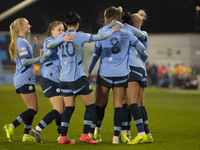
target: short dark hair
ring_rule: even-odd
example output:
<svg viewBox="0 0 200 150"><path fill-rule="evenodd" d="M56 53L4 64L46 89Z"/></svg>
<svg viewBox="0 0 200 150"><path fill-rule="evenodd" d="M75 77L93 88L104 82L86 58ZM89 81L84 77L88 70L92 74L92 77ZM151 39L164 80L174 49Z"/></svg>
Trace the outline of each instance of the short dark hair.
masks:
<svg viewBox="0 0 200 150"><path fill-rule="evenodd" d="M125 23L132 25L133 24L131 16L131 13L129 12L123 12L122 14L122 18L121 18L124 24Z"/></svg>
<svg viewBox="0 0 200 150"><path fill-rule="evenodd" d="M68 12L64 18L64 22L68 25L70 26L74 26L81 21L81 18L77 12Z"/></svg>

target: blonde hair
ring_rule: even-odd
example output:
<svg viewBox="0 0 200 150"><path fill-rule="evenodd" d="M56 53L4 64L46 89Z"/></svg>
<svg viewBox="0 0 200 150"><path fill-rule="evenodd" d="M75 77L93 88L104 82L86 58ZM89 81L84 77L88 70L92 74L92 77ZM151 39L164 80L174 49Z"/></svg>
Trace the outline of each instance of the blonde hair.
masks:
<svg viewBox="0 0 200 150"><path fill-rule="evenodd" d="M143 25L143 21L147 19L147 15L145 11L146 10L139 10L138 12L131 15L132 21L133 22L133 26L136 24L142 23Z"/></svg>
<svg viewBox="0 0 200 150"><path fill-rule="evenodd" d="M22 26L24 21L25 21L25 18L19 18L15 20L13 21L15 22L12 22L9 28L10 28L10 31L11 41L9 45L9 52L11 60L12 61L16 61L17 56L17 52L19 52L19 51L16 47L16 43L18 34L19 32L20 26Z"/></svg>
<svg viewBox="0 0 200 150"><path fill-rule="evenodd" d="M116 20L120 21L122 17L122 12L123 10L121 6L117 7L117 8L113 6L112 6L108 8L104 11L105 25L109 24L112 20L116 19Z"/></svg>

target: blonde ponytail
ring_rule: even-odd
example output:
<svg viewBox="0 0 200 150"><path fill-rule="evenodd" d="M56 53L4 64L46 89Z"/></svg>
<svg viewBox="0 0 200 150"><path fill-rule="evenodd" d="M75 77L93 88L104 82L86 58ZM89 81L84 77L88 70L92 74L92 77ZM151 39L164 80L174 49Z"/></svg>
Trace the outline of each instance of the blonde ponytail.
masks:
<svg viewBox="0 0 200 150"><path fill-rule="evenodd" d="M147 15L145 11L146 10L140 10L136 13L132 14L132 18L133 24L135 24L142 23L143 25L143 21L147 19Z"/></svg>
<svg viewBox="0 0 200 150"><path fill-rule="evenodd" d="M11 41L9 45L9 52L11 60L12 61L16 61L17 56L17 52L20 51L16 48L17 34L15 30L14 31L14 26L12 25L10 25L10 31Z"/></svg>
<svg viewBox="0 0 200 150"><path fill-rule="evenodd" d="M25 18L20 18L16 19L13 23L11 23L10 27L10 31L11 41L9 45L9 52L11 60L12 61L14 61L15 63L17 56L17 52L19 52L19 51L16 47L16 43L19 30L20 24L21 26Z"/></svg>
<svg viewBox="0 0 200 150"><path fill-rule="evenodd" d="M147 15L145 11L146 10L139 10L138 13L141 17L143 21L147 19Z"/></svg>
<svg viewBox="0 0 200 150"><path fill-rule="evenodd" d="M122 14L123 10L121 6L117 7L117 8L113 6L112 6L108 8L107 8L104 13L105 23L105 25L109 24L112 20L116 19L116 20L120 21L122 17Z"/></svg>

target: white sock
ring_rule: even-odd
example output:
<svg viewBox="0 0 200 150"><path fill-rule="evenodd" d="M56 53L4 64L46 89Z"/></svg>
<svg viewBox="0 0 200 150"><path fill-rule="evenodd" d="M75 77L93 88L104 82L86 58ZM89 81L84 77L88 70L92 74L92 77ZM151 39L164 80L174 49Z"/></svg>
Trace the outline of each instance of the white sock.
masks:
<svg viewBox="0 0 200 150"><path fill-rule="evenodd" d="M129 131L131 130L126 130L127 137L128 136L129 136L131 132Z"/></svg>
<svg viewBox="0 0 200 150"><path fill-rule="evenodd" d="M147 137L148 137L152 136L151 135L149 132L147 135L146 133Z"/></svg>
<svg viewBox="0 0 200 150"><path fill-rule="evenodd" d="M95 131L99 131L98 132L102 129L99 127L95 127Z"/></svg>
<svg viewBox="0 0 200 150"><path fill-rule="evenodd" d="M126 134L126 130L121 130L121 134Z"/></svg>
<svg viewBox="0 0 200 150"><path fill-rule="evenodd" d="M146 132L142 132L138 133L138 135L144 135L145 133Z"/></svg>
<svg viewBox="0 0 200 150"><path fill-rule="evenodd" d="M28 137L29 136L31 135L29 134L24 134L24 136Z"/></svg>
<svg viewBox="0 0 200 150"><path fill-rule="evenodd" d="M10 125L13 130L15 127L15 126L11 123Z"/></svg>
<svg viewBox="0 0 200 150"><path fill-rule="evenodd" d="M40 132L43 130L37 125L35 129Z"/></svg>

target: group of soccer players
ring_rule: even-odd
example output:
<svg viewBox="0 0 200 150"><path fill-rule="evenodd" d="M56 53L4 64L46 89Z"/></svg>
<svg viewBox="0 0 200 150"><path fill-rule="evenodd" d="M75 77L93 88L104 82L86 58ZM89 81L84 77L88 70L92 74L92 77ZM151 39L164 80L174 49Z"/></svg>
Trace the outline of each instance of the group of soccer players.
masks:
<svg viewBox="0 0 200 150"><path fill-rule="evenodd" d="M100 134L101 124L103 120L104 114L108 99L110 89L112 88L113 92L113 102L115 110L114 115L114 133L112 143L117 144L121 141L128 144L150 143L153 142L153 138L149 130L147 113L144 104L144 88L147 87L147 75L145 66L145 62L148 56L146 51L148 43L148 36L146 32L140 30L144 20L146 19L146 13L142 10L135 14L123 13L121 7L116 8L112 6L106 9L104 13L104 20L105 26L98 30L98 34L94 35L81 32L77 32L81 19L78 13L74 12L68 12L65 17L64 22L55 21L50 24L47 33L47 38L44 43L39 57L33 58L33 49L36 45L37 39L33 45L30 45L26 39L26 34L30 32L31 27L27 19L23 18L16 19L10 26L11 44L10 42L9 51L11 59L16 62L16 72L14 76L14 84L17 94L19 92L28 109L22 113L10 124L6 124L3 128L9 141L11 142L14 129L24 121L25 126L24 135L22 139L23 142L35 142L42 143L40 134L43 129L55 119L59 136L57 140L59 144L75 144L75 141L67 137L70 120L75 108L75 99L78 94L86 107L84 118L84 123L83 132L79 140L91 144L96 144L102 140ZM40 69L42 76L40 83L44 93L45 97L48 97L54 109L46 114L36 127L31 130L32 121L38 109L38 101L35 86L35 77L33 68L33 64L39 61L42 65ZM95 41L95 45L93 49L93 57L87 75L85 73L83 62L84 43ZM96 85L96 97L95 97L88 79L98 59L100 59ZM130 130L131 116L133 116L138 132L137 136L131 140ZM68 28L64 33L64 24Z"/></svg>

